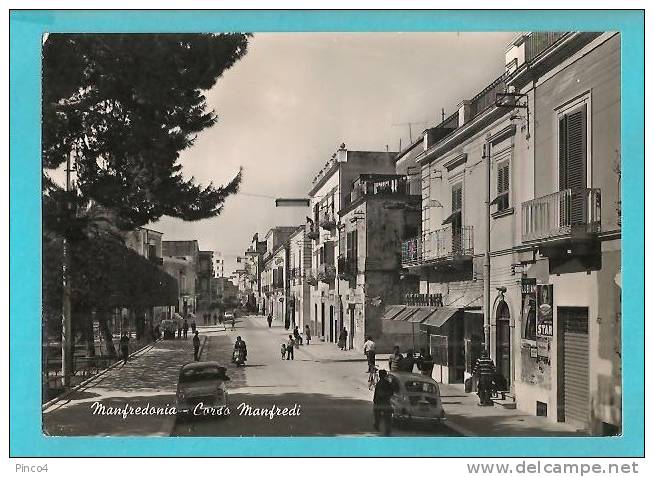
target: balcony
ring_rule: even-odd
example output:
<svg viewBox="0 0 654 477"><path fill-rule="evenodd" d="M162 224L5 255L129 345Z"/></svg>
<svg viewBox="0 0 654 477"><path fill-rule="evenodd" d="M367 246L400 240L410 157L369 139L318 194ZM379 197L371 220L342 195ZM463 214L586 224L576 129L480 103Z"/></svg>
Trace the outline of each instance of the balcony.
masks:
<svg viewBox="0 0 654 477"><path fill-rule="evenodd" d="M362 174L353 184L352 190L350 194L350 203L358 199L365 196L386 195L384 196L403 195L409 195L409 184L406 177L402 175L366 174Z"/></svg>
<svg viewBox="0 0 654 477"><path fill-rule="evenodd" d="M406 267L434 264L441 262L447 262L469 260L472 258L474 252L473 241L473 227L467 226L456 229L449 226L448 227L427 233L422 236L406 240L402 244L402 265Z"/></svg>
<svg viewBox="0 0 654 477"><path fill-rule="evenodd" d="M319 227L316 225L307 223L305 230L306 235L307 239L312 240L318 240L320 236Z"/></svg>
<svg viewBox="0 0 654 477"><path fill-rule="evenodd" d="M525 41L525 61L528 63L534 59L565 36L569 32L531 32L527 37Z"/></svg>
<svg viewBox="0 0 654 477"><path fill-rule="evenodd" d="M335 215L329 212L323 212L319 218L319 226L325 229L330 231L335 230L337 225Z"/></svg>
<svg viewBox="0 0 654 477"><path fill-rule="evenodd" d="M600 231L601 211L601 196L600 189L590 189L567 189L523 203L522 208L522 239L524 243L564 240L582 241L591 239Z"/></svg>
<svg viewBox="0 0 654 477"><path fill-rule="evenodd" d="M339 279L346 280L350 280L355 279L358 273L358 269L357 258L342 256L338 256L338 275Z"/></svg>
<svg viewBox="0 0 654 477"><path fill-rule="evenodd" d="M305 280L306 278L308 284L314 287L318 285L318 275L315 269L310 269L305 271Z"/></svg>
<svg viewBox="0 0 654 477"><path fill-rule="evenodd" d="M405 295L405 305L410 306L422 306L439 307L443 307L443 298L441 293L429 294L410 293Z"/></svg>
<svg viewBox="0 0 654 477"><path fill-rule="evenodd" d="M333 264L320 264L318 271L318 280L325 282L333 282L336 276L336 270Z"/></svg>
<svg viewBox="0 0 654 477"><path fill-rule="evenodd" d="M502 93L506 91L505 77L502 75L494 81L474 97L470 102L470 116L469 121L478 116L495 105L497 93Z"/></svg>

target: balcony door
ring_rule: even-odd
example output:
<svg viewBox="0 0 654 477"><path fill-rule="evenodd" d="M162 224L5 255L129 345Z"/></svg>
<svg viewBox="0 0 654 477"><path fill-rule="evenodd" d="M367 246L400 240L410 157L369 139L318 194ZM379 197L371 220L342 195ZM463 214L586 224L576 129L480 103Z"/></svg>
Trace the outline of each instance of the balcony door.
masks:
<svg viewBox="0 0 654 477"><path fill-rule="evenodd" d="M560 199L560 206L559 227L567 227L586 223L585 190L587 186L587 104L584 103L571 109L559 116L559 191L571 190L569 193L561 194Z"/></svg>
<svg viewBox="0 0 654 477"><path fill-rule="evenodd" d="M453 256L461 255L462 249L462 240L463 236L462 231L463 226L462 221L462 183L460 182L452 186L452 213L450 217L450 222L452 229L452 249L451 251Z"/></svg>

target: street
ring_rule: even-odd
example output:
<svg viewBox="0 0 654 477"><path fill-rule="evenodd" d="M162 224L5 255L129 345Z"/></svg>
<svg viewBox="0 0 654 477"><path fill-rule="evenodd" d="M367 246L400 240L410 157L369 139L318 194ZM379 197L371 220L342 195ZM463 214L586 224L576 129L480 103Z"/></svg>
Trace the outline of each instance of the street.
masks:
<svg viewBox="0 0 654 477"><path fill-rule="evenodd" d="M278 323L269 328L263 316L249 316L238 320L234 332L229 327L217 326L200 327L202 361L214 360L227 367L230 416L180 418L174 415L176 385L180 367L194 358L191 338L159 341L154 346L132 356L126 365L120 363L97 378L46 406L43 412L43 430L46 435L85 436L137 436L376 436L372 423L372 391L368 390L365 359L358 350L340 351L334 343L314 342L295 349L295 360L281 360L280 346L289 333ZM447 417L446 425L402 424L393 428L393 436L548 436L577 435L573 428L516 410L477 406L476 394L463 393L460 387L440 383L442 401ZM248 359L246 367L237 367L230 362L234 340L239 335L247 342ZM260 413L273 408L295 410L294 415L269 417ZM386 363L378 356L378 366L385 367Z"/></svg>
<svg viewBox="0 0 654 477"><path fill-rule="evenodd" d="M228 367L231 416L225 417L178 419L171 435L185 436L317 436L375 435L372 425L372 391L368 390L365 357L353 351L342 352L332 343L313 342L308 346L304 345L295 350L294 360L281 360L280 346L288 332L281 326L268 327L264 317L255 315L238 323L235 331L215 327L209 332L202 359L225 363ZM445 426L404 426L394 430L394 435L457 435ZM253 409L269 409L273 406L291 409L295 406L300 409L299 416L276 416L272 419L266 416L240 415L241 410L249 406ZM246 341L248 348L247 367L236 367L230 363L233 342L239 334Z"/></svg>

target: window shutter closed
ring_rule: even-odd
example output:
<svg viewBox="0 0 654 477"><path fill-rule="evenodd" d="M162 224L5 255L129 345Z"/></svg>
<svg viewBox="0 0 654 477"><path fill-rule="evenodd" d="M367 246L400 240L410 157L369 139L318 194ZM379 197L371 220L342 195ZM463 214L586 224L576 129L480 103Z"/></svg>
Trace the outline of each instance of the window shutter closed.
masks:
<svg viewBox="0 0 654 477"><path fill-rule="evenodd" d="M452 210L453 212L462 209L462 186L459 184L452 188Z"/></svg>
<svg viewBox="0 0 654 477"><path fill-rule="evenodd" d="M585 104L574 111L565 115L559 119L559 174L560 190L572 189L570 195L561 196L560 226L568 226L585 222L586 213L585 208L585 194L581 189L586 189L586 153L587 147L586 124L587 105Z"/></svg>

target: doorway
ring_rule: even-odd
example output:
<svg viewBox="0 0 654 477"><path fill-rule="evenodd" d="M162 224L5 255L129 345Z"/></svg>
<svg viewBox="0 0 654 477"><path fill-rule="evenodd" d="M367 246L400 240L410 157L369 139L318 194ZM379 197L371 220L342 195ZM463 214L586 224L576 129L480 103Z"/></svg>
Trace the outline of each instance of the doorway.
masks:
<svg viewBox="0 0 654 477"><path fill-rule="evenodd" d="M325 338L325 304L323 301L321 304L321 337Z"/></svg>
<svg viewBox="0 0 654 477"><path fill-rule="evenodd" d="M335 338L334 327L334 308L331 304L329 310L329 316L330 336L330 342L334 342L335 341L334 336Z"/></svg>
<svg viewBox="0 0 654 477"><path fill-rule="evenodd" d="M355 332L355 310L354 306L350 306L349 310L350 320L350 328L349 339L350 345L349 343L350 348L353 348Z"/></svg>
<svg viewBox="0 0 654 477"><path fill-rule="evenodd" d="M501 300L496 311L496 354L497 370L506 381L505 391L511 389L511 342L510 319L510 312L507 303Z"/></svg>

